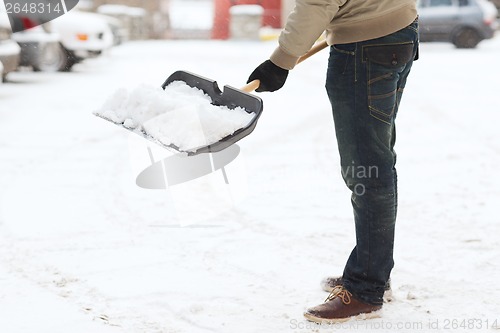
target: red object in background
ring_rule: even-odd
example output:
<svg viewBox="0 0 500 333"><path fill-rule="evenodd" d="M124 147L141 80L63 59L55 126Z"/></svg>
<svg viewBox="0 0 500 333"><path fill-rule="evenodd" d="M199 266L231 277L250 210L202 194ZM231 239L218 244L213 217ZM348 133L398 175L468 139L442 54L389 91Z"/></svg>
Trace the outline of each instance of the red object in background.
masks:
<svg viewBox="0 0 500 333"><path fill-rule="evenodd" d="M21 19L24 29L30 29L37 26L39 24L31 19L32 18L26 17L21 17Z"/></svg>
<svg viewBox="0 0 500 333"><path fill-rule="evenodd" d="M262 22L262 26L269 26L273 28L281 28L281 0L214 0L215 8L214 22L212 30L212 39L229 39L229 31L230 15L229 11L231 6L236 5L260 5L264 8L264 12Z"/></svg>

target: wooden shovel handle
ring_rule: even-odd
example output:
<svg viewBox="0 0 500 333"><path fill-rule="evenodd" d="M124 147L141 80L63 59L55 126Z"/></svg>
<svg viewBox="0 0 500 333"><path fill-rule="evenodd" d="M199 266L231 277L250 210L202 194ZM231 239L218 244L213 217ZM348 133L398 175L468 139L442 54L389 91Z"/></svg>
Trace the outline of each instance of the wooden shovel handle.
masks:
<svg viewBox="0 0 500 333"><path fill-rule="evenodd" d="M257 89L260 85L260 80L257 79L250 82L244 86L239 90L241 90L248 93L252 92Z"/></svg>
<svg viewBox="0 0 500 333"><path fill-rule="evenodd" d="M318 43L317 43L305 54L298 59L297 64L298 64L305 60L314 55L320 51L326 48L328 45L326 40L323 41Z"/></svg>
<svg viewBox="0 0 500 333"><path fill-rule="evenodd" d="M298 59L297 64L298 64L324 49L328 46L328 45L325 39L324 41L317 43L306 53ZM260 85L260 80L253 80L241 88L239 89L241 90L248 93L252 92L257 89Z"/></svg>

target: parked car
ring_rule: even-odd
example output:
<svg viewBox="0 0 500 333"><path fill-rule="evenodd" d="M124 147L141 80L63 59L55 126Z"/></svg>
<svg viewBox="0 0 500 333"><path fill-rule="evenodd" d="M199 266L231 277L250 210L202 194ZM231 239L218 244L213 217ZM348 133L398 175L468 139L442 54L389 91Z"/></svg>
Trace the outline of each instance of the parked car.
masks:
<svg viewBox="0 0 500 333"><path fill-rule="evenodd" d="M121 20L117 18L107 14L103 13L99 13L107 22L113 35L113 46L120 45L129 39L128 36L129 35L127 30Z"/></svg>
<svg viewBox="0 0 500 333"><path fill-rule="evenodd" d="M21 48L21 65L30 66L36 71L70 71L75 64L87 58L95 57L113 45L113 34L110 28L110 18L98 14L81 12L75 9L68 13L48 23L40 25L36 22L36 17L28 17L20 13L11 17L18 32L13 34L14 40L18 42Z"/></svg>
<svg viewBox="0 0 500 333"><path fill-rule="evenodd" d="M112 17L120 21L120 27L114 31L117 39L126 40L146 39L148 34L147 21L147 14L146 10L142 8L129 6L120 4L102 4L97 9L97 13L102 14L108 17ZM155 17L160 14L155 12Z"/></svg>
<svg viewBox="0 0 500 333"><path fill-rule="evenodd" d="M2 81L5 81L7 74L11 72L16 70L19 64L20 48L18 44L14 41L11 38L12 33L9 21L6 13L0 12L0 61L2 64L2 68L1 75Z"/></svg>
<svg viewBox="0 0 500 333"><path fill-rule="evenodd" d="M56 71L66 69L66 61L67 56L61 45L59 35L50 31L50 22L37 27L29 18L20 16L10 16L18 26L24 26L24 30L19 31L12 34L12 38L18 43L21 48L20 66L28 66L32 67L34 71Z"/></svg>
<svg viewBox="0 0 500 333"><path fill-rule="evenodd" d="M73 65L87 58L91 58L96 57L108 49L113 46L113 34L109 26L107 19L100 14L83 12L75 9L51 22L51 27L54 32L58 33L61 39L61 44L66 55L66 62L61 70L70 70Z"/></svg>
<svg viewBox="0 0 500 333"><path fill-rule="evenodd" d="M485 39L489 39L493 37L497 26L496 18L498 11L492 3L486 0L418 0L419 11L420 33L420 41L431 41L451 42L458 48L473 48L477 46L479 42Z"/></svg>

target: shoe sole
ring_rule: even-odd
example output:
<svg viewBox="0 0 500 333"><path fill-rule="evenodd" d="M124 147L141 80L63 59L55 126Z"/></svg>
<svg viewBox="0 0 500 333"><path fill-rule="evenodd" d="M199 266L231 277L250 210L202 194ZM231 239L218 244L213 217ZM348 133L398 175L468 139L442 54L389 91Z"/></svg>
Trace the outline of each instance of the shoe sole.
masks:
<svg viewBox="0 0 500 333"><path fill-rule="evenodd" d="M318 317L306 312L305 314L304 312L304 317L308 320L316 323L325 325L326 324L330 324L341 323L346 322L350 320L363 320L379 318L382 316L382 310L381 309L367 313L363 313L356 315L350 317L342 318L327 319Z"/></svg>

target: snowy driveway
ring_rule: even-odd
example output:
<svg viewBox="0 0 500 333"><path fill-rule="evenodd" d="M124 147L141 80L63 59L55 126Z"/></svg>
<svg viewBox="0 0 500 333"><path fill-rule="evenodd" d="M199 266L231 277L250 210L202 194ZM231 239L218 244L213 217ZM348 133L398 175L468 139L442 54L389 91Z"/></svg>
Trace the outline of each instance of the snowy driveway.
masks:
<svg viewBox="0 0 500 333"><path fill-rule="evenodd" d="M341 180L331 114L323 86L327 51L298 66L291 74L284 89L274 94L264 93L264 112L254 133L239 143L241 154L237 159L246 171L241 187L246 189L237 201L214 212L209 209L219 201L202 196L213 192L204 185L180 190L147 190L134 185L139 168L135 152L147 149L133 135L91 115L118 87L133 88L142 83L160 86L169 74L181 68L238 87L244 84L249 73L272 52L275 42L150 41L127 43L101 58L75 66L74 73L11 73L11 83L0 85L0 331L9 333L114 332L311 332L317 328L301 319L304 308L320 303L326 296L319 288L319 282L325 275L340 274L355 239L348 193ZM499 64L500 38L481 43L477 50L457 50L446 44L424 44L408 84L398 119L398 161L400 204L395 256L396 264L392 277L395 300L384 308L384 318L332 328L336 331L354 329L385 331L450 331L465 323L467 330L491 330L495 322L500 326L500 229L498 209L500 200ZM182 207L174 208L174 201L180 197L196 220L195 224L183 222ZM230 191L239 191L238 183Z"/></svg>

